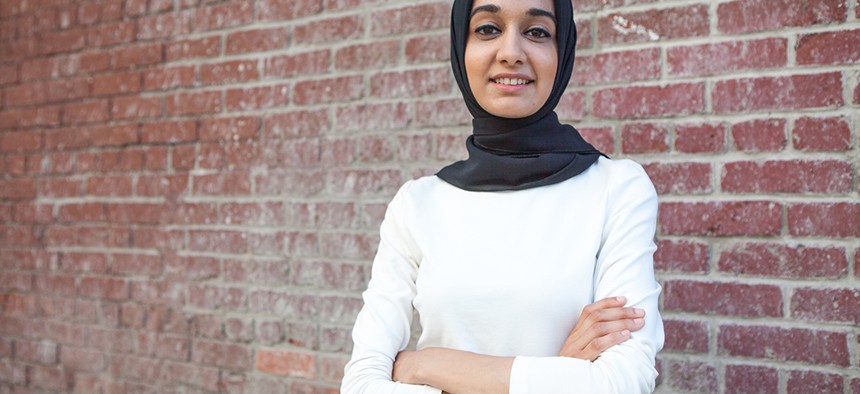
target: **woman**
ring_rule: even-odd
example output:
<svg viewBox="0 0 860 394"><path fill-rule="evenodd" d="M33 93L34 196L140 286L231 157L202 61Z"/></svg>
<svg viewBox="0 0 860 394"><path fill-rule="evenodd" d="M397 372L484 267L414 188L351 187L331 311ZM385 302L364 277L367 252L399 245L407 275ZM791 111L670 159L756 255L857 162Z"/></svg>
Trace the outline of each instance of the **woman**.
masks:
<svg viewBox="0 0 860 394"><path fill-rule="evenodd" d="M569 80L573 65L575 34L570 0L455 0L452 13L452 64L456 79L474 119L472 136L467 140L469 159L447 166L435 175L407 182L392 199L380 230L381 241L362 308L355 323L353 356L345 369L342 393L402 393L477 392L520 393L613 392L625 393L654 391L655 357L663 342L662 324L657 307L660 288L653 277L653 259L657 204L655 189L640 166L628 160L610 161L583 140L573 127L559 123L554 110ZM423 329L416 351L404 351L409 339L413 308L418 311Z"/></svg>

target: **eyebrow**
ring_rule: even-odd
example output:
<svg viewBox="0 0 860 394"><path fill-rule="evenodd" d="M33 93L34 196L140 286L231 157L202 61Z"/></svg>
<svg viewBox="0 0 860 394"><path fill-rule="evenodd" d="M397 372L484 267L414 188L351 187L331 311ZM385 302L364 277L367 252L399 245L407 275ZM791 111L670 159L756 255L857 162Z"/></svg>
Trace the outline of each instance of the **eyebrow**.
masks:
<svg viewBox="0 0 860 394"><path fill-rule="evenodd" d="M481 12L485 12L496 13L500 12L500 7L496 5L492 4L487 4L489 5L484 5L474 8L471 13L470 18L474 17L477 13ZM527 15L537 17L543 16L552 19L554 23L556 23L556 19L554 14L548 11L542 9L536 8L532 8L527 11Z"/></svg>

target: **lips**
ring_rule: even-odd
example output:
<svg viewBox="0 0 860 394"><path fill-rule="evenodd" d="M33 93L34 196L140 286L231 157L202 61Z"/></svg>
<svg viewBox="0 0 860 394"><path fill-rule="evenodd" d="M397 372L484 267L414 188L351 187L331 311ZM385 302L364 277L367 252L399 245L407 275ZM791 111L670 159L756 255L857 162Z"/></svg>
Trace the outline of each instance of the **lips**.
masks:
<svg viewBox="0 0 860 394"><path fill-rule="evenodd" d="M490 79L491 82L502 85L511 86L515 86L526 85L534 82L533 78L530 78L529 76L521 74L497 74Z"/></svg>

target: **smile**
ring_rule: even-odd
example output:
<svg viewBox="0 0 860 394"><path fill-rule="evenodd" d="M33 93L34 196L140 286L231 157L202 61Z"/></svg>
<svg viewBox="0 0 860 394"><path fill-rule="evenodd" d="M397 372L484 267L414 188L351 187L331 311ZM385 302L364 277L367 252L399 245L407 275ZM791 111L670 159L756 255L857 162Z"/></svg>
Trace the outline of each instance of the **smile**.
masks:
<svg viewBox="0 0 860 394"><path fill-rule="evenodd" d="M491 79L491 81L498 84L514 86L519 85L523 85L528 84L534 82L529 80L517 78L499 78L497 79Z"/></svg>

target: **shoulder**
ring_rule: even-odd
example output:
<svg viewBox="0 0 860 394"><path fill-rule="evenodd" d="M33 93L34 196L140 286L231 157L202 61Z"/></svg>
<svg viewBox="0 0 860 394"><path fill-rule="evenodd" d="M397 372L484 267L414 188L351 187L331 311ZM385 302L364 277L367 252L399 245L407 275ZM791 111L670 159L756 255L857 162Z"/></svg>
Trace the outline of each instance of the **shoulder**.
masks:
<svg viewBox="0 0 860 394"><path fill-rule="evenodd" d="M656 194L653 184L642 166L633 160L627 159L614 160L603 157L602 156L593 167L601 178L605 179L607 187L611 192L632 191L637 191L650 194Z"/></svg>

